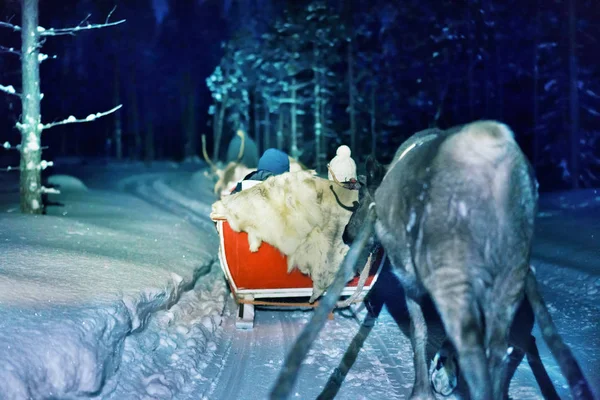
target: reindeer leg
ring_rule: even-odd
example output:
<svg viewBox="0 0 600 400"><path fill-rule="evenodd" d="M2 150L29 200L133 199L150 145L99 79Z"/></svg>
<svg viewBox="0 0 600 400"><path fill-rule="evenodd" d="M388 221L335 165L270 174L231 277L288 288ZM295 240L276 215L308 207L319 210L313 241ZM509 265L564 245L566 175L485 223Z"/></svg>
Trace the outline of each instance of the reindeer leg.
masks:
<svg viewBox="0 0 600 400"><path fill-rule="evenodd" d="M509 383L513 376L516 369L526 354L528 362L542 393L545 400L560 400L552 382L541 360L538 350L535 338L531 333L534 326L535 318L534 313L528 298L525 296L517 310L511 329L509 343L516 348L510 355L505 392L505 398L508 398Z"/></svg>
<svg viewBox="0 0 600 400"><path fill-rule="evenodd" d="M410 398L412 400L434 400L435 397L430 386L426 355L427 331L427 327L421 306L418 302L406 295L407 305L411 320L410 337L413 349L414 355L415 383Z"/></svg>
<svg viewBox="0 0 600 400"><path fill-rule="evenodd" d="M492 400L491 382L483 345L483 337L481 319L468 284L459 284L455 283L443 292L438 289L430 292L443 322L445 329L457 352L459 365L468 385L471 400Z"/></svg>
<svg viewBox="0 0 600 400"><path fill-rule="evenodd" d="M542 393L545 400L561 400L544 366L540 357L535 338L533 335L530 335L530 340L526 355L528 362Z"/></svg>
<svg viewBox="0 0 600 400"><path fill-rule="evenodd" d="M456 388L458 384L458 367L456 351L449 339L445 338L440 348L436 353L432 362L429 370L431 382L434 392L438 393L444 396L449 396Z"/></svg>
<svg viewBox="0 0 600 400"><path fill-rule="evenodd" d="M509 336L509 343L512 348L512 350L508 356L508 360L506 368L506 377L503 390L503 399L509 399L509 393L510 383L518 367L528 351L530 344L531 333L534 323L534 314L528 301L525 297L518 307L511 325Z"/></svg>
<svg viewBox="0 0 600 400"><path fill-rule="evenodd" d="M499 400L503 399L504 394L509 385L508 376L507 363L508 359L516 349L514 347L508 348L508 334L513 314L507 309L511 307L506 307L506 310L486 318L486 337L488 356L488 363L493 387L494 399ZM517 352L516 355L519 361L524 357ZM503 302L499 304L507 304Z"/></svg>
<svg viewBox="0 0 600 400"><path fill-rule="evenodd" d="M364 343L375 324L378 314L375 314L367 310L367 314L358 331L346 351L338 367L337 367L329 378L324 388L317 398L319 400L333 399L338 392L350 369L353 365Z"/></svg>
<svg viewBox="0 0 600 400"><path fill-rule="evenodd" d="M523 283L522 271L527 271L527 268L516 268L503 277L498 278L488 298L490 300L484 305L486 326L486 346L488 353L488 362L493 388L494 398L498 400L505 398L514 371L523 357L521 353L526 347L520 345L518 332L513 332L510 349L509 345L509 338L511 327L517 321L515 329L524 328L529 328L527 333L531 332L533 320L532 313L528 316L523 299L524 288ZM515 358L510 357L516 351Z"/></svg>

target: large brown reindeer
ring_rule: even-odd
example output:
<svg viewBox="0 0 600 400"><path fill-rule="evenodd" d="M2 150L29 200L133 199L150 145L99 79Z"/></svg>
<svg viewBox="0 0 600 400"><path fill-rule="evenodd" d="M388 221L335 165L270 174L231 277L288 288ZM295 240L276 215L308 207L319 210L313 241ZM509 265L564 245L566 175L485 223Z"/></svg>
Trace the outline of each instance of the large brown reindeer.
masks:
<svg viewBox="0 0 600 400"><path fill-rule="evenodd" d="M403 287L411 320L410 336L414 352L415 383L410 399L435 399L430 383L426 357L427 327L420 302L425 295L431 298L438 312L468 387L471 399L505 399L511 373L507 370L509 331L517 309L525 297L530 304L543 336L567 379L574 399L593 399L591 390L569 348L562 340L540 295L534 273L529 267L538 195L537 185L532 169L506 125L493 121L479 121L444 131L432 129L417 133L401 145L387 171L367 165L367 181L362 190L358 207L346 228L345 240L355 241L343 263L339 276L346 274L365 246L377 243L383 246ZM290 388L301 353L307 352L305 344L316 335L314 326L307 326L287 358L271 398L282 398ZM322 328L324 315L338 290L337 277L313 317Z"/></svg>
<svg viewBox="0 0 600 400"><path fill-rule="evenodd" d="M378 241L383 245L406 292L406 299L412 323L411 336L414 351L415 383L412 395L413 399L434 399L429 382L425 350L427 328L419 302L424 295L429 295L437 308L450 342L455 350L472 399L504 399L508 385L507 354L510 327L517 308L526 295L541 328L544 339L557 359L576 399L592 399L591 390L570 350L562 341L538 291L535 277L529 266L537 202L537 185L532 169L506 125L493 121L480 121L445 131L434 129L416 133L400 147L380 184L369 182L367 186L376 189L372 194L377 219L375 230ZM355 237L369 204L364 199L346 228L346 237ZM377 176L377 170L371 167L366 176Z"/></svg>

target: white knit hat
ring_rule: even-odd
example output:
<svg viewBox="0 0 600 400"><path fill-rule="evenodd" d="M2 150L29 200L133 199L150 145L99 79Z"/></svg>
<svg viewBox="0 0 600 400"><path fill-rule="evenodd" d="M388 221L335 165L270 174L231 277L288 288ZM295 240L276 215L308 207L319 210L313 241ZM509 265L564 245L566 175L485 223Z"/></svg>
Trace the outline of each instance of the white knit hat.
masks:
<svg viewBox="0 0 600 400"><path fill-rule="evenodd" d="M338 181L342 182L346 182L352 179L357 179L356 169L356 165L354 161L351 157L351 151L349 147L345 145L340 145L336 152L336 156L331 160L329 165L334 174ZM328 179L333 180L331 173L332 172L328 172Z"/></svg>

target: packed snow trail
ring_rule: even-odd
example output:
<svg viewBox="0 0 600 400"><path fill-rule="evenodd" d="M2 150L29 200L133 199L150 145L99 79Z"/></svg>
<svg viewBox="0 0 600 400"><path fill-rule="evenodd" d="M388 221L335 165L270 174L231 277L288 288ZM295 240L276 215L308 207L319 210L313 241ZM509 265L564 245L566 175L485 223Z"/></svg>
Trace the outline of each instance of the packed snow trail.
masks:
<svg viewBox="0 0 600 400"><path fill-rule="evenodd" d="M6 315L1 333L5 347L0 347L0 359L7 360L15 351L35 361L18 365L29 368L30 397L36 399L68 393L70 398L124 399L266 399L285 357L311 315L311 310L257 308L254 330L242 331L235 329L235 307L216 260L217 234L208 216L213 197L210 184L200 171L176 166L153 170L110 166L103 168L93 167L76 170L81 177L92 176L107 189L115 190L115 185L138 198L133 200L126 194L101 193L88 204L71 197L64 211L77 212L77 207L102 209L92 225L77 225L71 236L84 239L76 250L81 252L66 267L94 271L98 268L88 256L104 248L114 256L128 242L149 261L164 260L169 267L198 264L194 287L146 291L140 300L151 307L141 314L123 303L123 310L104 307L97 309L54 309ZM600 213L596 207L584 211L561 206L542 210L536 237L534 260L541 289L560 332L571 347L595 391L599 392L600 329L597 322L600 311L600 278L596 240ZM385 303L377 321L341 387L336 399L403 399L408 397L413 383L412 351L410 342L398 326L407 322L399 284L387 270L379 279L373 302ZM336 311L334 320L327 322L304 363L294 390L294 399L314 398L320 393L358 330L365 312ZM166 220L178 229L190 229L190 235L180 238L177 249L162 247L139 236L138 227ZM516 399L540 399L541 395L527 363L523 361L511 384L511 396ZM534 331L545 366L563 398L571 398L564 379L538 332ZM29 231L18 232L19 223L12 232L0 231L11 240L10 250L19 254L18 242L30 246ZM431 326L429 351L432 355L442 338L439 326ZM52 240L52 229L69 232L69 228L57 225L73 222L67 218L55 220L56 227L39 227ZM30 324L46 325L45 338L23 334ZM133 278L146 285L153 280L141 269ZM44 365L59 373L48 378L36 375ZM44 258L58 252L57 242L48 241ZM116 240L112 228L132 233ZM173 236L173 231L162 227L157 237ZM181 259L183 253L198 254L198 260ZM59 392L43 384L63 382ZM131 212L144 215L141 219L128 219ZM65 351L74 357L66 358L60 354ZM118 172L128 179L115 179ZM106 220L107 210L114 219ZM98 285L92 278L88 284ZM52 320L62 323L48 325Z"/></svg>
<svg viewBox="0 0 600 400"><path fill-rule="evenodd" d="M235 328L235 306L228 296L221 326L214 331L216 347L208 360L202 362L201 378L186 383L195 390L173 393L173 398L234 399L238 398L257 399L267 398L284 359L298 334L310 317L310 311L284 309L278 310L257 308L254 330L242 331ZM561 333L572 347L590 382L598 382L598 327L596 321L598 313L598 297L593 288L600 287L600 278L594 269L579 263L575 269L560 267L547 263L553 260L550 254L544 261L534 260L538 273L541 289L549 305ZM338 393L336 399L349 399L408 398L413 383L412 352L409 340L400 331L398 321L403 318L401 307L393 304L384 307L378 320ZM344 316L347 312L336 312L335 319L327 323L303 365L294 393L295 398L315 398L320 392L333 370L337 366L359 326L359 319L365 314ZM148 180L140 194L149 194L147 187L159 188L160 201L157 192L152 193L153 200L190 219L202 218L206 207L194 201L195 193L185 183L190 179L179 175L172 175L159 181ZM541 395L527 363L523 361L511 383L511 396L521 399L540 399ZM538 338L542 359L561 396L569 399L569 392L557 366L542 340ZM391 276L383 277L380 289L388 295L400 289ZM429 352L433 352L441 340L440 326L431 327ZM578 296L581 282L590 284L590 297ZM535 247L553 246L542 233ZM561 212L556 225L569 215ZM458 392L452 398L461 398Z"/></svg>

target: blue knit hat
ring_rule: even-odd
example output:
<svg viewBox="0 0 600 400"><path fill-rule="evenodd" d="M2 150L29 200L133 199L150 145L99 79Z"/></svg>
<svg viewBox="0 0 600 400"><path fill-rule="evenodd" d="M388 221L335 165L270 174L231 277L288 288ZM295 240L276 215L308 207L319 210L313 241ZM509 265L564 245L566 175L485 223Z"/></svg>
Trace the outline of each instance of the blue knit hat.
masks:
<svg viewBox="0 0 600 400"><path fill-rule="evenodd" d="M268 148L263 154L259 160L258 165L258 170L266 170L271 172L276 175L284 173L289 171L289 158L287 154L277 149L273 148Z"/></svg>

